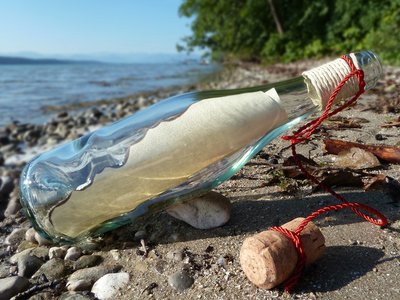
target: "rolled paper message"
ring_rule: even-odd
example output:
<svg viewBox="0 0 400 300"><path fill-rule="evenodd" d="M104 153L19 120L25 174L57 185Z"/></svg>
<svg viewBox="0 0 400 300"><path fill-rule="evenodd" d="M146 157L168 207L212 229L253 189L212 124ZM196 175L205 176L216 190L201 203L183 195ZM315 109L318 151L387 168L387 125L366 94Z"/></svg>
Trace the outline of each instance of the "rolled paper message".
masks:
<svg viewBox="0 0 400 300"><path fill-rule="evenodd" d="M274 288L288 279L295 269L298 259L298 254L293 244L287 237L280 233L272 230L267 230L246 239L242 246L240 254L240 262L243 270L250 281L258 287L268 289ZM302 243L306 256L306 265L311 264L321 257L325 249L325 239L320 230L314 223L310 222L302 231L299 237ZM304 218L297 218L281 226L291 231L295 231Z"/></svg>

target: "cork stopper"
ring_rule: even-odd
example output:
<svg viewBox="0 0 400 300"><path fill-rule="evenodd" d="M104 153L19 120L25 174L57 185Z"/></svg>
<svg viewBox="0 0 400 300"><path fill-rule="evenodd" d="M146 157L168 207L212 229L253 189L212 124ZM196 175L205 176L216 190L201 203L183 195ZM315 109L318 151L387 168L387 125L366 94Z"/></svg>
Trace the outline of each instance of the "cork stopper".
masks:
<svg viewBox="0 0 400 300"><path fill-rule="evenodd" d="M240 254L240 262L243 270L250 281L257 286L261 288L270 289L280 284L290 277L296 266L298 260L298 256L295 248L291 241L284 235L275 231L269 230L264 231L246 239L242 246ZM325 239L320 230L314 223L309 222L300 234L299 237L303 245L306 256L306 265L311 264L321 257L325 250ZM304 218L297 218L281 226L291 231L295 231Z"/></svg>

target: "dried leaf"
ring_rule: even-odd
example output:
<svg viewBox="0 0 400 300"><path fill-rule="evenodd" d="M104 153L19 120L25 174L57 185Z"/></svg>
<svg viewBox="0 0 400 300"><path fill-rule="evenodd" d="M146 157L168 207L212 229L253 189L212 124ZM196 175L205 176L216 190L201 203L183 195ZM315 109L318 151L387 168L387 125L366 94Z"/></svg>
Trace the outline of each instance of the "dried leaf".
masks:
<svg viewBox="0 0 400 300"><path fill-rule="evenodd" d="M331 170L333 171L325 172L322 176L323 179L319 179L323 185L333 187L331 186L362 187L364 186L364 184L361 176L350 171L342 170Z"/></svg>
<svg viewBox="0 0 400 300"><path fill-rule="evenodd" d="M297 179L304 179L305 177L303 173L299 168L293 156L292 156L288 158L283 162L283 174L287 177ZM309 159L304 156L300 154L297 154L297 158L300 160L304 167L309 173L313 173L314 171L319 169L319 165L314 161L311 159Z"/></svg>
<svg viewBox="0 0 400 300"><path fill-rule="evenodd" d="M380 159L389 162L396 163L400 163L400 147L393 146L379 145L367 145L345 141L336 140L332 139L325 139L324 142L326 151L331 154L338 154L342 151L347 150L353 147L357 147L372 153Z"/></svg>
<svg viewBox="0 0 400 300"><path fill-rule="evenodd" d="M357 147L352 147L352 148L339 152L335 160L334 166L341 168L360 169L374 168L375 167L380 166L380 163L376 156L369 152Z"/></svg>

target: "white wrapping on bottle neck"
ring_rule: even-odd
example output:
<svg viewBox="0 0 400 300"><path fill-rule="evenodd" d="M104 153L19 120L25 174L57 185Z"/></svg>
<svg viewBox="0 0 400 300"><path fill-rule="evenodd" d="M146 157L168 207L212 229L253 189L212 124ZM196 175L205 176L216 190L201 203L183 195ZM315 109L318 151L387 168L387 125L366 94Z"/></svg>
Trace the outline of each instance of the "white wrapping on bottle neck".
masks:
<svg viewBox="0 0 400 300"><path fill-rule="evenodd" d="M350 67L345 60L338 58L338 59L302 73L303 76L308 89L309 96L315 105L319 107L322 111L326 106L328 101L332 93L338 85L351 71ZM345 84L336 97L335 102L348 98L356 94L359 89L359 84L356 77L351 77ZM357 69L359 67L358 62L354 55L350 54L349 55Z"/></svg>

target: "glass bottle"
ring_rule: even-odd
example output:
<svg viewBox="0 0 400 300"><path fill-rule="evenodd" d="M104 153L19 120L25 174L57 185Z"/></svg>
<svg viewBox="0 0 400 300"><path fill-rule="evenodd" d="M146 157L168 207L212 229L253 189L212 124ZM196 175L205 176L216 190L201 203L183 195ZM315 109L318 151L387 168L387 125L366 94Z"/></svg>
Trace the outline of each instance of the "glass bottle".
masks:
<svg viewBox="0 0 400 300"><path fill-rule="evenodd" d="M268 143L313 113L324 109L324 93L329 94L349 71L344 60L339 59L306 72L302 76L285 81L256 87L232 90L196 92L176 96L162 101L121 120L40 155L27 164L22 173L20 183L21 201L36 230L53 241L75 242L87 237L99 234L133 221L140 221L139 217L148 212L155 212L177 202L187 200L204 194L232 176ZM373 88L382 72L381 65L375 54L369 51L349 54L357 68L364 69L366 89ZM357 93L358 84L345 95L339 94L338 98L345 98ZM315 85L315 79L322 85L322 93ZM331 82L325 83L321 78Z"/></svg>

